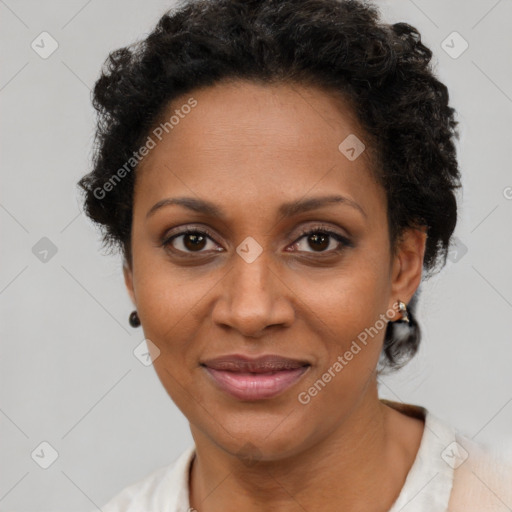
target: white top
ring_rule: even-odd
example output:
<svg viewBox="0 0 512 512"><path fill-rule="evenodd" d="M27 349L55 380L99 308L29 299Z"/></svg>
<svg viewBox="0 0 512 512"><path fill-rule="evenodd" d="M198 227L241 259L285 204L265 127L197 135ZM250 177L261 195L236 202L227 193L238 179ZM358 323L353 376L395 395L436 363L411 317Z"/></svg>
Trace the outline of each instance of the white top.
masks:
<svg viewBox="0 0 512 512"><path fill-rule="evenodd" d="M408 415L425 419L425 427L418 452L399 495L389 512L512 512L512 466L491 456L485 450L422 407L385 400L380 401ZM174 463L156 470L145 477L125 488L102 508L102 512L190 512L189 495L189 469L195 454L195 446L189 446Z"/></svg>

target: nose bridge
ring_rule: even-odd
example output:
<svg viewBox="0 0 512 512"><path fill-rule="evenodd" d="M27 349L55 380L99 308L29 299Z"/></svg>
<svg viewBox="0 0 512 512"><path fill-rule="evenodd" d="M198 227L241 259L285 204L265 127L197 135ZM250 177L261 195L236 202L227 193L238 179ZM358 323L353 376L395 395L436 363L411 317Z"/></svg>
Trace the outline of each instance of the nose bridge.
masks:
<svg viewBox="0 0 512 512"><path fill-rule="evenodd" d="M271 267L272 256L269 244L270 240L262 231L260 235L254 235L258 238L249 235L245 236L240 243L236 246L230 263L234 266L231 272L233 275L236 287L237 281L240 286L248 286L251 288L263 289L266 285L268 279L272 272Z"/></svg>
<svg viewBox="0 0 512 512"><path fill-rule="evenodd" d="M288 323L291 318L292 308L284 304L283 290L277 273L272 264L272 255L251 237L247 237L236 249L230 263L233 267L225 278L222 293L222 299L223 305L214 316L216 321L233 327L249 336L259 332L269 325Z"/></svg>

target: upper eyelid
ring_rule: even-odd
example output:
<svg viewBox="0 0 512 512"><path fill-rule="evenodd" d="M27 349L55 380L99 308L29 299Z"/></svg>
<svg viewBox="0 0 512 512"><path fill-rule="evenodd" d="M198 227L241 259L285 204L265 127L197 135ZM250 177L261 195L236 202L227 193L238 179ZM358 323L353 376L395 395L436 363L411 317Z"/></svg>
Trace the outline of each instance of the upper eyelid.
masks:
<svg viewBox="0 0 512 512"><path fill-rule="evenodd" d="M214 235L209 227L199 226L193 225L187 225L180 227L174 228L180 231L167 234L167 232L162 236L166 239L186 234L190 232L198 232L203 233L209 236L213 239L217 235ZM311 231L326 231L335 233L346 238L351 237L347 234L339 233L335 230L340 229L338 228L321 223L317 225L312 225L308 227L304 227L300 228L299 236L304 236L302 235ZM291 234L296 229L290 231ZM173 231L172 229L167 231Z"/></svg>
<svg viewBox="0 0 512 512"><path fill-rule="evenodd" d="M339 232L334 228L321 223L321 224L308 227L304 227L300 229L300 233L295 237L293 238L292 243L295 243L311 232L325 232L331 236L336 235L344 239L349 243L351 238L347 235ZM188 226L185 226L179 231L170 235L164 235L162 245L170 244L174 239L187 234L195 232L206 235L211 241L217 244L213 234L209 229L199 226L192 225ZM338 239L339 244L341 243ZM199 253L203 251L198 251Z"/></svg>

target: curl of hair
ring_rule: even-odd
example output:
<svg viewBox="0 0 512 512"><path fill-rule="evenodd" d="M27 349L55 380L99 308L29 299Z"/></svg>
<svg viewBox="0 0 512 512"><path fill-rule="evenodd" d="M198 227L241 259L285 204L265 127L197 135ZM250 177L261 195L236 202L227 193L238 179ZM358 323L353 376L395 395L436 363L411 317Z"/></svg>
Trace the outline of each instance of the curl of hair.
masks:
<svg viewBox="0 0 512 512"><path fill-rule="evenodd" d="M380 19L377 7L366 0L191 0L183 1L163 15L152 32L143 40L114 51L108 56L93 92L93 105L97 112L97 126L94 144L93 169L78 182L84 197L84 212L101 227L104 246L121 250L126 260L131 263L131 230L133 193L136 175L135 168L101 198L97 193L132 157L173 100L198 88L210 86L225 80L249 80L255 82L311 85L330 91L348 102L362 128L372 156L372 171L386 191L389 229L392 248L405 228L426 226L428 236L423 266L427 276L444 266L457 218L455 189L461 186L454 139L459 137L446 86L436 78L431 64L432 52L422 42L418 30L407 23L385 24ZM414 354L420 341L420 331L411 334L405 343L398 343L389 329L383 351L391 367L404 353Z"/></svg>

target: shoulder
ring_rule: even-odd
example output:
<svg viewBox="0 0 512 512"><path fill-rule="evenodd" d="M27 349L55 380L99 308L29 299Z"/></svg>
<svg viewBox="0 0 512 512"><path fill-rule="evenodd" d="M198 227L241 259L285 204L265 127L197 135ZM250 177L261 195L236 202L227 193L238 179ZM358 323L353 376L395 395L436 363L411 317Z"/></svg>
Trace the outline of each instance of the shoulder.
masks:
<svg viewBox="0 0 512 512"><path fill-rule="evenodd" d="M512 508L512 462L506 460L485 446L477 443L457 431L456 442L453 447L455 452L453 486L449 504L449 512L509 512Z"/></svg>
<svg viewBox="0 0 512 512"><path fill-rule="evenodd" d="M195 453L195 446L186 449L173 463L155 470L142 479L137 481L126 487L101 508L102 512L154 512L160 512L164 510L174 510L177 506L188 502L188 473L189 465Z"/></svg>
<svg viewBox="0 0 512 512"><path fill-rule="evenodd" d="M409 511L428 512L433 510L447 512L512 512L512 461L505 461L498 451L493 451L484 445L477 443L456 428L423 407L409 404L397 404L390 402L391 406L404 413L414 417L425 417L425 426L423 436L416 458L398 498L390 512Z"/></svg>

